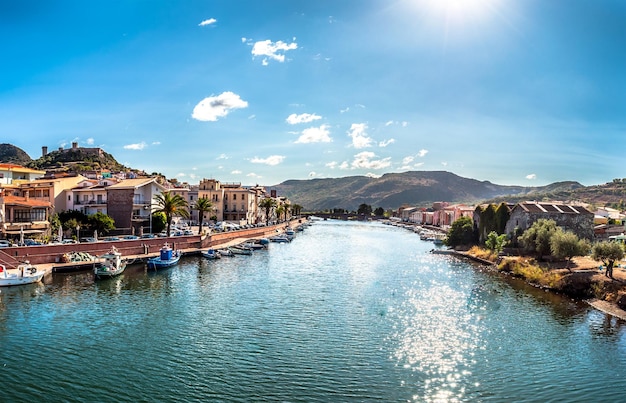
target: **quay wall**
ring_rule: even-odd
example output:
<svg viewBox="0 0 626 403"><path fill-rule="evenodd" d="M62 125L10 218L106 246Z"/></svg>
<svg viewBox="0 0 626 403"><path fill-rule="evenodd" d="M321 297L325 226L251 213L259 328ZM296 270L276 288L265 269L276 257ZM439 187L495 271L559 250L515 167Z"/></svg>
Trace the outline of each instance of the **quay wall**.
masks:
<svg viewBox="0 0 626 403"><path fill-rule="evenodd" d="M85 252L97 257L109 251L111 246L115 246L124 256L157 254L165 242L169 243L171 247L177 250L192 251L222 244L241 238L253 238L269 236L281 231L289 225L296 225L301 221L296 220L287 222L271 226L203 235L176 236L176 237L113 241L104 241L85 243L15 247L0 248L0 264L12 269L22 262L27 261L35 265L57 263L62 262L62 258L65 253L80 252Z"/></svg>

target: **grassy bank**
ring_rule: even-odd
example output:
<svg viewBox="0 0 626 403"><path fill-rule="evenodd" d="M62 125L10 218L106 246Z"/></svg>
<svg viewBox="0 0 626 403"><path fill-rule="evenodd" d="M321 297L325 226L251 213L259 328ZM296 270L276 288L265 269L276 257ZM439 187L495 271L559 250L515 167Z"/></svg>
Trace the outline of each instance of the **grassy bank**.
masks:
<svg viewBox="0 0 626 403"><path fill-rule="evenodd" d="M478 247L474 247L465 253L471 256L493 263L498 271L517 277L535 286L551 290L578 299L596 299L609 302L616 305L622 309L626 309L626 282L617 274L614 279L607 278L598 269L598 264L588 258L581 259L570 269L566 268L563 262L542 262L530 257L520 256L514 256L500 257L492 251Z"/></svg>

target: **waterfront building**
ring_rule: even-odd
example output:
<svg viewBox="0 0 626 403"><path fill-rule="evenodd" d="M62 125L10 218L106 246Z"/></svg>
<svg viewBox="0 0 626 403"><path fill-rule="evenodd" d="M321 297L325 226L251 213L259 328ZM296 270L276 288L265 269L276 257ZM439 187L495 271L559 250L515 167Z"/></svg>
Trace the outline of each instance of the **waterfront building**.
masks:
<svg viewBox="0 0 626 403"><path fill-rule="evenodd" d="M31 181L43 176L45 173L45 171L31 169L19 165L7 163L0 163L0 185L11 185L15 181Z"/></svg>
<svg viewBox="0 0 626 403"><path fill-rule="evenodd" d="M86 179L78 183L76 187L66 190L67 210L77 210L87 215L98 213L108 214L107 205L107 187L119 182L119 180L111 178L95 180Z"/></svg>
<svg viewBox="0 0 626 403"><path fill-rule="evenodd" d="M582 206L578 205L565 204L556 202L529 202L516 203L511 212L510 217L505 227L505 233L512 235L518 230L524 231L530 227L535 222L540 219L549 219L554 220L559 227L574 232L579 238L593 239L594 235L594 214Z"/></svg>
<svg viewBox="0 0 626 403"><path fill-rule="evenodd" d="M207 221L214 215L217 221L225 221L234 223L239 225L256 223L258 214L258 188L241 187L241 183L224 183L214 179L204 179L200 181L198 189L198 198L207 198L213 203L214 211L205 213L203 221Z"/></svg>
<svg viewBox="0 0 626 403"><path fill-rule="evenodd" d="M107 213L115 222L115 226L119 229L130 229L135 231L135 233L139 233L143 227L144 229L149 227L152 214L156 208L153 200L155 196L167 190L164 186L158 183L157 178L140 178L136 179L127 179L111 185L106 188L106 202Z"/></svg>
<svg viewBox="0 0 626 403"><path fill-rule="evenodd" d="M3 238L13 237L15 238L19 235L44 234L48 232L50 227L49 218L52 208L52 204L44 198L30 198L29 191L22 191L18 188L12 189L0 188L0 236Z"/></svg>

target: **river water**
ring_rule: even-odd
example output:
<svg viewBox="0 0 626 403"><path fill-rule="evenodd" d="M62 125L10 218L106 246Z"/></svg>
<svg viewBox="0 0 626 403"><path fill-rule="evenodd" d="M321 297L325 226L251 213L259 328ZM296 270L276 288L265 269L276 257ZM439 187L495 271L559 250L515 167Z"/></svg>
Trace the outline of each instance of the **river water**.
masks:
<svg viewBox="0 0 626 403"><path fill-rule="evenodd" d="M118 278L96 282L90 273L54 275L43 284L0 289L0 402L216 401L335 402L462 402L608 402L626 400L626 329L624 322L579 303L528 287L456 258L428 253L434 246L406 230L377 223L318 221L288 244L271 244L267 251L213 261L186 256L178 266L157 272L147 271L143 265L132 265Z"/></svg>

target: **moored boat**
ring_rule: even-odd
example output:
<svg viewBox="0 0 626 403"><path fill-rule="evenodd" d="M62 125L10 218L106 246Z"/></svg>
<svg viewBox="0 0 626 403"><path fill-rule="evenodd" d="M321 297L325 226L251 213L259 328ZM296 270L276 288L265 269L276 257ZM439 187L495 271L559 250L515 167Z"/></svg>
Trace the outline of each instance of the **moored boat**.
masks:
<svg viewBox="0 0 626 403"><path fill-rule="evenodd" d="M115 246L112 246L109 252L108 252L100 257L104 260L98 263L94 266L94 273L96 278L108 278L116 276L122 273L125 269L127 265L126 261L122 259L122 256Z"/></svg>
<svg viewBox="0 0 626 403"><path fill-rule="evenodd" d="M147 264L148 268L157 269L169 267L174 265L178 263L181 255L179 251L175 251L170 247L168 243L165 243L163 247L161 248L159 256L152 258L148 259Z"/></svg>
<svg viewBox="0 0 626 403"><path fill-rule="evenodd" d="M215 259L219 259L222 257L221 256L220 252L214 249L209 249L206 251L202 251L202 256L208 259L212 259L211 260Z"/></svg>
<svg viewBox="0 0 626 403"><path fill-rule="evenodd" d="M222 248L217 250L221 257L233 257L236 255L228 248Z"/></svg>
<svg viewBox="0 0 626 403"><path fill-rule="evenodd" d="M14 269L8 269L3 265L0 264L0 286L9 286L29 284L41 281L45 273L45 271L38 269L26 261L25 263L20 264Z"/></svg>
<svg viewBox="0 0 626 403"><path fill-rule="evenodd" d="M233 254L238 255L251 255L252 253L252 249L246 247L240 244L236 245L228 247L228 248Z"/></svg>

